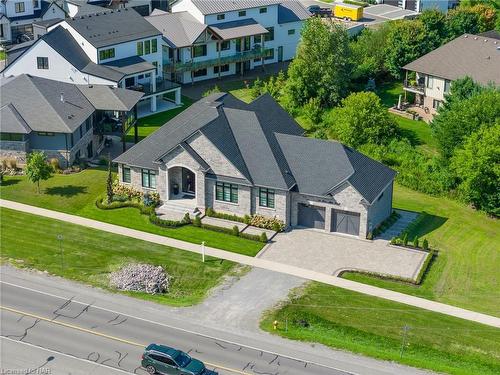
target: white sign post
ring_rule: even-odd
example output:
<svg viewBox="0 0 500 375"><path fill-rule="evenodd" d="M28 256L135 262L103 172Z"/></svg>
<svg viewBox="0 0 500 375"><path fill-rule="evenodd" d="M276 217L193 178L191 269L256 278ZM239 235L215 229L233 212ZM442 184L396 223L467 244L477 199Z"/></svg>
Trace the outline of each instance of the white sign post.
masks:
<svg viewBox="0 0 500 375"><path fill-rule="evenodd" d="M205 262L205 241L202 241L201 245L202 251L202 262Z"/></svg>

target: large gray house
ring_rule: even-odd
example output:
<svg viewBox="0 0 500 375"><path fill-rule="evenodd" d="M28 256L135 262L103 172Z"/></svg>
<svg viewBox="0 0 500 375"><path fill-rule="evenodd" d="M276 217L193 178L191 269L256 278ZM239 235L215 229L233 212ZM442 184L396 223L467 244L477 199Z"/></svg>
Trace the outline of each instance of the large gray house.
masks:
<svg viewBox="0 0 500 375"><path fill-rule="evenodd" d="M108 116L120 118L125 131L136 124L136 105L144 93L101 85L76 85L23 74L19 76L0 80L0 159L16 158L18 164L24 164L28 153L41 150L50 158L58 158L62 167L70 165L77 159L92 159L102 147L104 138L99 124Z"/></svg>
<svg viewBox="0 0 500 375"><path fill-rule="evenodd" d="M217 93L202 99L164 125L154 133L114 160L119 166L120 183L145 191L157 191L165 207L205 210L208 206L217 211L240 215L257 214L282 219L287 226L302 226L363 237L391 214L394 171L380 163L338 142L313 139L303 136L303 129L268 95L263 95L248 105L229 94Z"/></svg>

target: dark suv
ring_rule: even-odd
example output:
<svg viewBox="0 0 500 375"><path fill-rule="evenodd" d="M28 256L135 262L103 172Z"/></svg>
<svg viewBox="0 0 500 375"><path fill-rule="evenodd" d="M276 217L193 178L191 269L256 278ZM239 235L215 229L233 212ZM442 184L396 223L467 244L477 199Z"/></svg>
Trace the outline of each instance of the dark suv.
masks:
<svg viewBox="0 0 500 375"><path fill-rule="evenodd" d="M219 375L216 372L206 369L205 365L200 361L189 356L188 354L176 349L164 345L150 344L143 353L141 365L147 372L151 374L184 375Z"/></svg>

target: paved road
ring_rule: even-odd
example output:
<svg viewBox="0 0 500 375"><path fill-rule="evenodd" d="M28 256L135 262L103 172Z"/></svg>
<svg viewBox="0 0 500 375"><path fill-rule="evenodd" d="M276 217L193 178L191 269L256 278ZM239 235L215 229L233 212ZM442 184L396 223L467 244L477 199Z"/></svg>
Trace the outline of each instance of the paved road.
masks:
<svg viewBox="0 0 500 375"><path fill-rule="evenodd" d="M140 367L140 360L143 349L149 343L156 342L177 347L204 361L208 367L222 374L303 374L307 367L307 374L316 375L343 375L349 373L312 364L220 340L177 329L169 326L118 313L69 299L63 299L3 283L1 283L1 336L35 345L57 353L65 353L72 356L133 373L141 374L145 373Z"/></svg>
<svg viewBox="0 0 500 375"><path fill-rule="evenodd" d="M255 267L261 268L327 284L364 294L373 296L436 312L495 327L500 329L500 318L450 305L385 289L337 277L331 275L281 263L247 256L206 246L205 251L206 255ZM50 218L88 227L95 229L172 247L201 254L201 247L195 244L171 238L86 218L2 199L0 199L0 207L3 207Z"/></svg>

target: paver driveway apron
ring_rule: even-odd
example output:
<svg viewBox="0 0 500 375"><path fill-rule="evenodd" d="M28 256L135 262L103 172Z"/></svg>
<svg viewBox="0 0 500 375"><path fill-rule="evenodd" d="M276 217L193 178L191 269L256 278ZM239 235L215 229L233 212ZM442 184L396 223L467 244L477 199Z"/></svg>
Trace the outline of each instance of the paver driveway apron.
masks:
<svg viewBox="0 0 500 375"><path fill-rule="evenodd" d="M278 234L270 245L260 253L259 257L265 259L288 264L324 273L337 275L344 270L361 270L399 277L415 279L424 261L427 254L421 251L400 248L389 245L388 241L382 240L369 241L324 233L313 229L300 229L296 228L290 232Z"/></svg>

